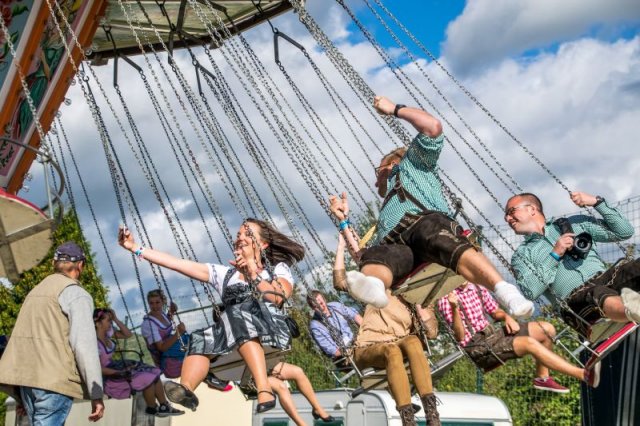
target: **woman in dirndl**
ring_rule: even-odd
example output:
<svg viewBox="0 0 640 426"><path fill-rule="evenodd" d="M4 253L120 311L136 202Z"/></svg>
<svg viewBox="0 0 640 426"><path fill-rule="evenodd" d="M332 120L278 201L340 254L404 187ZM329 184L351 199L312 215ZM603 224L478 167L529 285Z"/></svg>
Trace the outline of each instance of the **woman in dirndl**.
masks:
<svg viewBox="0 0 640 426"><path fill-rule="evenodd" d="M98 308L94 310L93 317L98 343L98 349L100 362L104 379L104 391L107 396L116 399L128 399L134 391L142 391L146 406L146 414L161 417L171 416L184 414L184 412L171 407L166 398L160 378L161 372L158 368L133 360L123 358L112 360L116 350L116 343L114 339L126 339L132 337L132 333L125 324L120 321L111 309ZM113 323L119 328L114 329ZM157 399L159 405L155 404Z"/></svg>
<svg viewBox="0 0 640 426"><path fill-rule="evenodd" d="M237 350L252 374L258 394L257 412L264 412L275 407L275 398L269 385L266 361L263 346L284 350L290 347L291 337L281 306L292 293L293 278L289 266L303 258L304 248L265 222L255 219L247 219L241 226L234 243L234 259L229 262L230 266L207 263L201 263L175 257L169 254L143 247L136 243L130 231L124 227L119 230L119 242L121 246L152 263L174 270L186 276L210 284L220 296L223 304L215 309L215 322L211 327L193 332L181 374L180 383L166 382L165 389L170 400L193 410L198 406L198 400L193 391L207 376L211 359Z"/></svg>
<svg viewBox="0 0 640 426"><path fill-rule="evenodd" d="M181 349L181 345L188 345L188 337L184 323L180 322L175 328L172 319L173 315L178 307L172 302L166 314L163 307L167 305L167 300L163 290L157 289L147 292L147 301L149 308L149 312L144 316L141 328L141 333L144 338L155 365L162 370L163 374L168 378L176 378L180 376L184 353Z"/></svg>

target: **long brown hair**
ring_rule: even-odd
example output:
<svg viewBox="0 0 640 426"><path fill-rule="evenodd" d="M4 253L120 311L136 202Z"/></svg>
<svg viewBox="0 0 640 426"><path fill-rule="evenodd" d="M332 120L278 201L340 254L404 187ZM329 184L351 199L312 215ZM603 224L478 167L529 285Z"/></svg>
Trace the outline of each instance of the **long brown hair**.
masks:
<svg viewBox="0 0 640 426"><path fill-rule="evenodd" d="M304 258L305 251L304 247L287 236L277 230L267 222L253 218L247 218L245 222L253 223L259 226L260 230L260 239L269 245L262 253L269 261L273 265L282 262L290 266Z"/></svg>

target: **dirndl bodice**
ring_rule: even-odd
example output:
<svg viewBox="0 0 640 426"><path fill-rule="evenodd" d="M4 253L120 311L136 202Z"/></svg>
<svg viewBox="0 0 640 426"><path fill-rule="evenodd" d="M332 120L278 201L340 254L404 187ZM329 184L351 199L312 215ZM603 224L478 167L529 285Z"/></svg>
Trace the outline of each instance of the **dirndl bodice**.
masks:
<svg viewBox="0 0 640 426"><path fill-rule="evenodd" d="M230 283L231 276L236 272L231 268L226 275L223 283L222 300L222 305L218 306L219 316L214 312L214 322L211 327L193 332L189 348L189 354L222 355L230 352L242 343L257 338L262 345L284 350L289 348L291 343L291 336L285 320L285 313L273 303L263 299L260 293L254 293L251 287L243 283Z"/></svg>

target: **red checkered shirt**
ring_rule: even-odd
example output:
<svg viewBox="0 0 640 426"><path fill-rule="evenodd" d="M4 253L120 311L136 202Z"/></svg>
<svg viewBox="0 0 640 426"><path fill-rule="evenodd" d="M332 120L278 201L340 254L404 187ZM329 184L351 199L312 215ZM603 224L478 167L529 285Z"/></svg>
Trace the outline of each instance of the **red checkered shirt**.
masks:
<svg viewBox="0 0 640 426"><path fill-rule="evenodd" d="M493 314L499 307L492 295L483 287L470 283L463 288L459 287L454 290L458 297L460 309L460 313L463 321L465 331L465 335L463 340L459 342L461 346L465 346L471 340L472 336L469 330L469 324L475 333L482 330L489 324L486 318L485 314ZM453 322L453 312L446 296L438 300L438 307L447 322L451 325ZM482 294L482 302L480 299L477 288Z"/></svg>

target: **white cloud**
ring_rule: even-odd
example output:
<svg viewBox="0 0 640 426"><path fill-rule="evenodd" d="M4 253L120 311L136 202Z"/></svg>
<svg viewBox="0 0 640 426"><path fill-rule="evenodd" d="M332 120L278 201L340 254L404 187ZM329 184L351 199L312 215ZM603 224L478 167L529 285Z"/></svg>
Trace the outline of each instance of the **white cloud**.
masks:
<svg viewBox="0 0 640 426"><path fill-rule="evenodd" d="M554 43L567 41L594 31L608 35L615 34L620 25L640 21L640 2L633 0L616 0L604 2L597 0L568 0L564 1L544 0L477 0L468 1L462 14L448 25L447 39L443 46L443 53L458 72L471 72L474 67L483 66L494 63L507 56L517 55L531 49L544 48Z"/></svg>

